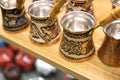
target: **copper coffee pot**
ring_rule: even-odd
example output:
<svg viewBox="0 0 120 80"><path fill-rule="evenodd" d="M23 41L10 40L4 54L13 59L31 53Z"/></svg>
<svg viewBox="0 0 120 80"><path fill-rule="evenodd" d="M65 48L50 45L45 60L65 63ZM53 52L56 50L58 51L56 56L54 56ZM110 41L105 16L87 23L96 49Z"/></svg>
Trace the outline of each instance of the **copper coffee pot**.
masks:
<svg viewBox="0 0 120 80"><path fill-rule="evenodd" d="M104 17L105 18L101 20L99 24L102 26L103 26L103 30L105 34L105 36L104 41L102 45L98 51L98 56L101 61L105 64L109 66L116 67L120 67L120 19L117 18L120 18L120 9L119 2L120 0L112 0L113 6L113 8L110 13L109 13ZM107 24L109 25L106 25Z"/></svg>
<svg viewBox="0 0 120 80"><path fill-rule="evenodd" d="M110 23L106 26L105 26L103 30L105 34L105 38L103 43L99 50L98 51L98 56L101 61L107 65L115 67L120 67L120 19L119 19L117 20L116 20Z"/></svg>

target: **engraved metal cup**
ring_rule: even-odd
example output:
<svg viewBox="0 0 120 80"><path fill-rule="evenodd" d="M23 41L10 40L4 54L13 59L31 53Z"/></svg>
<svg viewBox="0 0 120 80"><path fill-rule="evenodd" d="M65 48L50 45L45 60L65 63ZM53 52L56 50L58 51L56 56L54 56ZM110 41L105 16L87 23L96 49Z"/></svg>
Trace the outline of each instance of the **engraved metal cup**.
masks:
<svg viewBox="0 0 120 80"><path fill-rule="evenodd" d="M92 36L95 24L96 24L94 17L89 13L81 11L74 11L69 13L68 13L62 17L61 22L61 24L63 28L63 35L62 40L60 45L60 49L61 53L60 54L66 59L73 62L80 62L80 61L89 59L94 53L95 49Z"/></svg>
<svg viewBox="0 0 120 80"><path fill-rule="evenodd" d="M119 19L117 20L116 20L112 22L106 26L105 26L103 30L105 34L105 38L103 43L101 47L98 51L98 56L99 58L104 64L115 67L120 67L120 19Z"/></svg>
<svg viewBox="0 0 120 80"><path fill-rule="evenodd" d="M30 37L30 38L36 42L41 43L51 43L57 40L60 34L61 29L60 28L58 25L57 20L56 18L53 22L52 22L50 26L48 26L48 18L51 10L54 4L54 2L50 1L36 1L32 3L28 8L28 12L31 18L30 22L31 22Z"/></svg>
<svg viewBox="0 0 120 80"><path fill-rule="evenodd" d="M13 30L11 31L23 29L24 28L28 25L28 21L29 21L25 11L24 7L20 9L17 9L16 6L16 0L0 0L0 5L2 14L3 24L4 29L9 30Z"/></svg>

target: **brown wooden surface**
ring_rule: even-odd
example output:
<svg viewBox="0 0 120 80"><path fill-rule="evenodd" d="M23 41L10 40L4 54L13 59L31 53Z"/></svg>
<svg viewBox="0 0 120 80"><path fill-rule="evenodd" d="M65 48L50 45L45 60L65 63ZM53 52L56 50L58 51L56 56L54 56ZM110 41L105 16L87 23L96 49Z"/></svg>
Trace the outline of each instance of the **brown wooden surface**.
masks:
<svg viewBox="0 0 120 80"><path fill-rule="evenodd" d="M59 44L61 39L57 42L53 44L48 46L44 45L41 45L36 43L31 40L30 40L29 36L30 26L29 26L25 29L20 31L14 32L10 32L3 29L2 24L2 18L0 15L0 37L11 44L12 44L27 52L32 55L36 57L40 58L56 67L61 70L74 76L81 80L86 78L81 77L81 75L89 79L94 80L120 80L120 68L115 68L107 66L102 63L101 62L98 58L97 55L97 51L101 45L102 41L103 43L104 34L101 27L95 30L93 37L94 39L96 49L96 53L93 57L93 58L87 61L80 63L72 63L67 61L62 58L61 58L59 50ZM111 4L110 0L94 0L93 5L94 13L96 17L97 21L101 21L99 20L104 17L109 11L110 13L111 8ZM27 5L31 3L29 2L32 0L26 0L26 7L27 9ZM61 18L63 13L64 15L64 10L62 13L58 15L60 21L60 16Z"/></svg>

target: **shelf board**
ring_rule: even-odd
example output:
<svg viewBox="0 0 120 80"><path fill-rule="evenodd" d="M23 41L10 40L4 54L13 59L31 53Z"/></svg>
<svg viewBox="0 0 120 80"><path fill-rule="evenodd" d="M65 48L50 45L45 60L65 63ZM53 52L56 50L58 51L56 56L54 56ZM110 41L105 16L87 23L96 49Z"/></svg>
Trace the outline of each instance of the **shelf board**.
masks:
<svg viewBox="0 0 120 80"><path fill-rule="evenodd" d="M45 61L61 70L74 76L81 80L87 78L93 80L120 80L120 68L116 68L110 67L105 65L98 59L97 52L100 47L102 43L104 38L104 34L101 27L95 30L93 37L94 39L96 49L96 53L95 54L90 60L79 63L74 63L64 60L60 55L59 46L61 38L56 42L51 45L41 45L32 41L29 37L30 27L30 26L22 30L13 32L7 31L3 29L2 24L2 18L0 15L0 37L9 43L14 45L24 51L32 55ZM96 19L98 23L100 19L103 18L104 15L106 15L106 13L110 12L111 8L111 4L110 0L94 0L93 2L93 6L94 14L96 18ZM59 22L63 14L65 14L65 11L61 12L60 13L58 16ZM30 4L32 0L28 0L30 1L26 1L25 6L26 4L26 9L28 6L28 4ZM83 76L85 77L80 77Z"/></svg>

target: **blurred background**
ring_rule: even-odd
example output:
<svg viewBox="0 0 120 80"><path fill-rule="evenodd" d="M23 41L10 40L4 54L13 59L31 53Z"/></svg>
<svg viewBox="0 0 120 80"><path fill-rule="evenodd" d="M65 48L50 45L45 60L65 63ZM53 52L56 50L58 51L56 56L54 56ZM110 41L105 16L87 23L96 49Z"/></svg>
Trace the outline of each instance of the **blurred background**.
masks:
<svg viewBox="0 0 120 80"><path fill-rule="evenodd" d="M0 41L0 80L78 80L71 75L65 73L59 70L53 66L45 62L40 59L38 59L30 55L29 54L22 51L18 48L13 45L9 44L3 40L1 38Z"/></svg>

